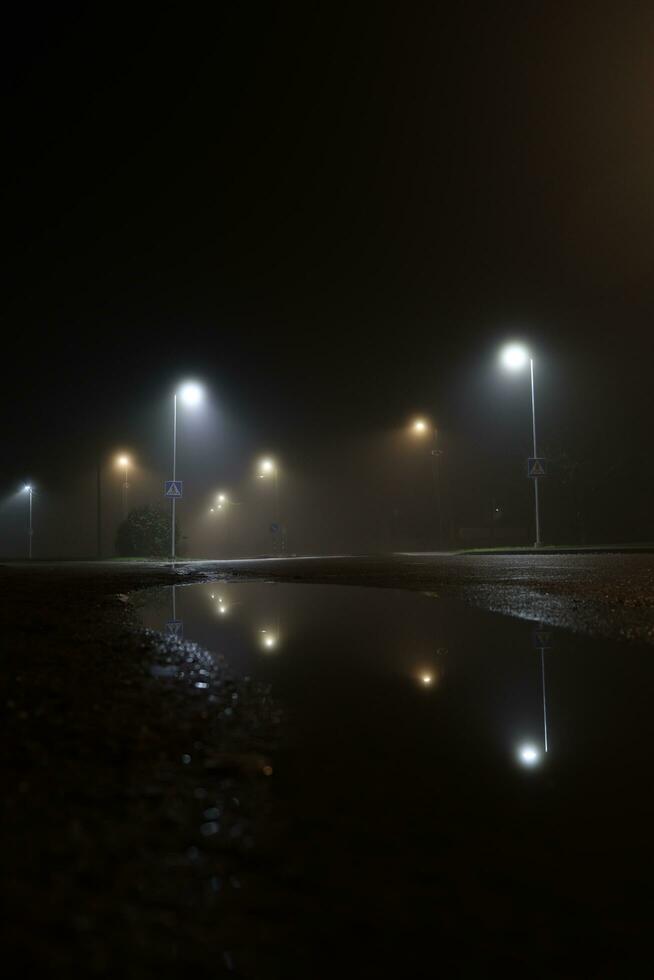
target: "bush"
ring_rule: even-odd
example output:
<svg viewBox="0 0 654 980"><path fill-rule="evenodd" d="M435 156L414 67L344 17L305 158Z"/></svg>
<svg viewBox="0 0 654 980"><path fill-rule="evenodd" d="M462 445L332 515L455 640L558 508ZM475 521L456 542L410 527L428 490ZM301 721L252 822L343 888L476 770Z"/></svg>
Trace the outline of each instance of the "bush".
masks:
<svg viewBox="0 0 654 980"><path fill-rule="evenodd" d="M171 551L171 513L150 505L146 506L132 510L118 528L116 536L116 553L122 557L168 557ZM179 525L176 521L176 552L179 539Z"/></svg>

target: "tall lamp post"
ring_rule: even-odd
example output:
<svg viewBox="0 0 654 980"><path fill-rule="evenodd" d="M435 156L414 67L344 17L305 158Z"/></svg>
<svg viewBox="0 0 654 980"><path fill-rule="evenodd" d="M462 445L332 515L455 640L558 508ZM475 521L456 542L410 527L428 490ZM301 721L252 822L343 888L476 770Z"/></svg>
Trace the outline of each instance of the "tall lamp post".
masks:
<svg viewBox="0 0 654 980"><path fill-rule="evenodd" d="M189 407L194 407L202 400L203 394L202 389L197 383L189 382L181 386L179 390L179 395L181 402ZM176 480L177 436L177 408L178 392L175 391L173 397L173 454L172 477L174 483ZM172 513L171 514L171 556L173 563L175 560L175 535L176 513L176 497L172 495L171 500Z"/></svg>
<svg viewBox="0 0 654 980"><path fill-rule="evenodd" d="M411 424L411 432L416 436L420 438L427 437L431 437L433 444L430 452L432 475L435 487L438 516L438 544L439 548L443 548L443 534L442 503L440 479L438 461L440 456L442 456L442 450L437 449L437 430L435 426L424 418L415 418Z"/></svg>
<svg viewBox="0 0 654 980"><path fill-rule="evenodd" d="M534 364L534 359L522 345L512 344L504 348L501 354L501 359L505 368L512 371L521 370L529 361L530 371L532 417L533 458L538 458L537 447L535 401ZM535 547L541 547L539 500L539 476L534 476L535 527L536 533Z"/></svg>
<svg viewBox="0 0 654 980"><path fill-rule="evenodd" d="M272 476L274 482L275 504L275 522L278 527L278 532L282 537L282 542L279 550L284 550L283 535L284 533L281 527L279 504L279 488L278 467L277 462L267 456L259 462L259 479L265 479Z"/></svg>
<svg viewBox="0 0 654 980"><path fill-rule="evenodd" d="M124 481L122 487L123 518L126 518L128 509L127 505L128 499L128 490L129 486L128 481L128 471L130 463L129 457L125 455L119 455L116 460L116 465L122 469L124 473Z"/></svg>
<svg viewBox="0 0 654 980"><path fill-rule="evenodd" d="M24 485L24 490L28 495L29 506L28 529L28 556L31 561L32 558L33 523L32 521L33 507L33 487L29 484Z"/></svg>

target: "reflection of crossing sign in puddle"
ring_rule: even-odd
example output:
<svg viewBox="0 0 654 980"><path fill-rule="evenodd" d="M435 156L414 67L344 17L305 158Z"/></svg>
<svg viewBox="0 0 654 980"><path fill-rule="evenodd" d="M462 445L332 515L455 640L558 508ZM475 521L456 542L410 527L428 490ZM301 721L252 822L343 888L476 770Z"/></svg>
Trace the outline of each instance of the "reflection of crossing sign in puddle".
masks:
<svg viewBox="0 0 654 980"><path fill-rule="evenodd" d="M167 631L171 634L178 637L182 635L183 631L183 621L176 619L171 619L166 622Z"/></svg>
<svg viewBox="0 0 654 980"><path fill-rule="evenodd" d="M534 645L538 648L543 649L552 647L552 632L545 629L538 629L534 631Z"/></svg>
<svg viewBox="0 0 654 980"><path fill-rule="evenodd" d="M546 462L545 458L531 457L528 460L528 476L534 478L546 476Z"/></svg>
<svg viewBox="0 0 654 980"><path fill-rule="evenodd" d="M179 480L171 480L169 481L165 481L165 496L172 498L183 497L183 481Z"/></svg>

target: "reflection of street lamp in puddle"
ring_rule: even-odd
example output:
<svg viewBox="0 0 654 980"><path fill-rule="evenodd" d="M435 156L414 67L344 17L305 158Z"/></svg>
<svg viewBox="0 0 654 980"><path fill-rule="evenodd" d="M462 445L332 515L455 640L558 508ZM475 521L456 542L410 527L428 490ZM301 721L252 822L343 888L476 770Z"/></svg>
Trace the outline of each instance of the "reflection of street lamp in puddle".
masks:
<svg viewBox="0 0 654 980"><path fill-rule="evenodd" d="M211 600L217 600L216 611L221 615L225 615L229 608L225 602L222 596L218 596L214 593L210 593Z"/></svg>
<svg viewBox="0 0 654 980"><path fill-rule="evenodd" d="M271 651L277 647L278 639L276 636L265 629L260 630L261 638L261 643L264 649Z"/></svg>

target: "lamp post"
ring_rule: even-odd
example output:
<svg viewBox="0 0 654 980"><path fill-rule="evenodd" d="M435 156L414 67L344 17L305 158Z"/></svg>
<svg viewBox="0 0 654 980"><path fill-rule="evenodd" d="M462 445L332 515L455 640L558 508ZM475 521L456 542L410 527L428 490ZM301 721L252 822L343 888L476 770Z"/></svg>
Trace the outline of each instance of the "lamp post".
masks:
<svg viewBox="0 0 654 980"><path fill-rule="evenodd" d="M130 463L129 457L125 455L119 455L116 460L116 465L122 469L124 473L124 481L122 487L123 518L127 518L128 487L129 489L128 478L128 471Z"/></svg>
<svg viewBox="0 0 654 980"><path fill-rule="evenodd" d="M24 490L28 495L29 504L28 509L29 516L28 521L28 556L31 561L32 557L32 551L33 529L32 517L33 511L33 487L29 484L24 485Z"/></svg>
<svg viewBox="0 0 654 980"><path fill-rule="evenodd" d="M501 358L503 365L510 371L520 370L528 361L530 368L532 423L533 453L534 458L538 457L537 447L535 401L534 360L525 348L517 344L511 344L502 351ZM536 533L536 539L534 547L541 547L539 502L539 476L534 476L535 527Z"/></svg>
<svg viewBox="0 0 654 980"><path fill-rule="evenodd" d="M259 462L259 479L265 479L272 476L274 483L275 505L275 522L278 527L278 532L281 536L280 550L284 552L284 532L281 527L279 504L279 488L278 465L273 459L266 457Z"/></svg>
<svg viewBox="0 0 654 980"><path fill-rule="evenodd" d="M203 394L201 387L197 384L192 382L188 382L181 386L179 393L180 398L183 403L190 407L194 407L201 401ZM177 406L178 394L176 390L173 395L173 454L172 477L174 483L176 480L177 436ZM171 496L171 558L174 563L175 560L175 534L176 512L176 496Z"/></svg>
<svg viewBox="0 0 654 980"><path fill-rule="evenodd" d="M431 436L433 440L433 447L430 451L431 467L432 476L434 484L436 496L438 520L438 544L439 548L443 548L443 534L442 503L440 477L438 462L440 456L442 456L442 450L437 448L437 430L435 426L424 418L415 418L411 424L411 431L417 438L422 438Z"/></svg>
<svg viewBox="0 0 654 980"><path fill-rule="evenodd" d="M227 493L221 492L216 495L215 505L209 508L210 514L216 514L220 512L225 515L230 502ZM219 536L218 531L216 534L216 548L217 550Z"/></svg>

